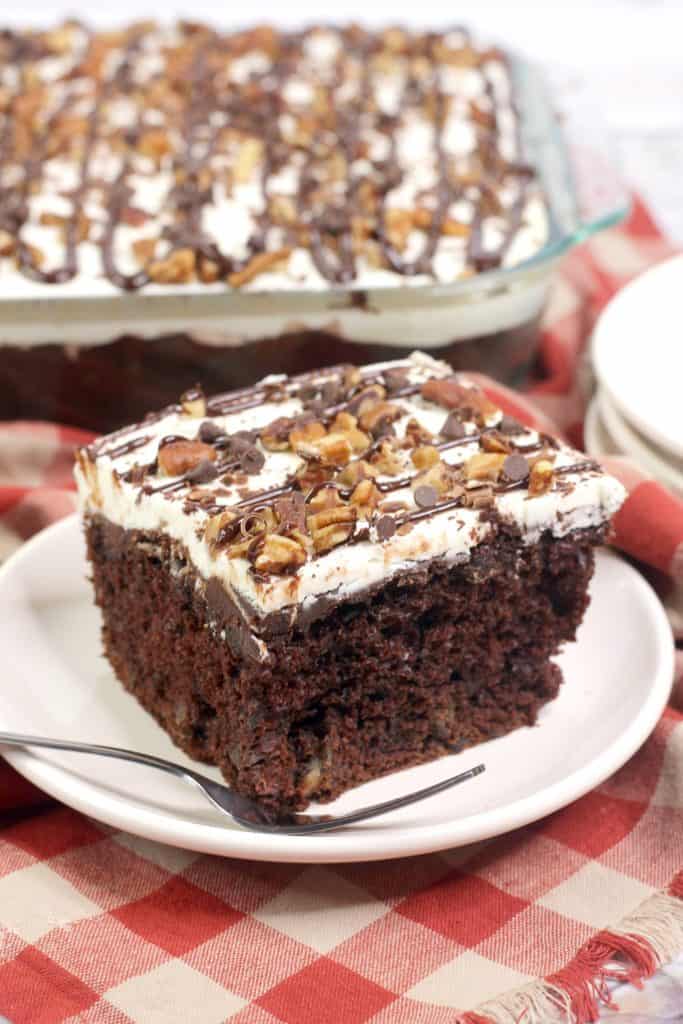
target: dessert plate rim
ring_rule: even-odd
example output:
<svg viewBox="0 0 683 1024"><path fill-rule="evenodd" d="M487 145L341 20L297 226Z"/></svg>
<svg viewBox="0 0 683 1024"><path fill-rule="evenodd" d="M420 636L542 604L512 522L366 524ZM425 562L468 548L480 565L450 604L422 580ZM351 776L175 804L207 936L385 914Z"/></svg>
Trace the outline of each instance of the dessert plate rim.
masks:
<svg viewBox="0 0 683 1024"><path fill-rule="evenodd" d="M675 457L661 449L657 449L648 443L647 439L639 435L621 413L604 388L599 388L596 398L601 420L607 431L621 451L630 457L646 471L667 486L675 490L683 492L683 470L679 470L675 463Z"/></svg>
<svg viewBox="0 0 683 1024"><path fill-rule="evenodd" d="M651 587L638 572L612 551L599 551L595 593L609 582L610 593L631 604L642 626L643 636L615 628L615 638L625 645L637 646L647 634L652 642L647 678L619 684L640 686L634 711L598 755L580 759L580 735L576 735L577 763L564 778L534 790L523 791L509 803L457 817L460 797L471 786L471 796L490 794L500 778L493 762L484 775L451 793L449 799L435 798L452 807L453 818L445 810L440 820L405 824L389 816L364 826L312 837L270 836L227 826L209 809L201 821L100 784L80 756L6 749L1 753L20 774L63 803L118 830L185 849L238 858L279 862L336 863L403 857L457 847L488 839L532 822L571 803L608 778L636 752L654 728L667 702L673 676L673 642L666 614ZM60 626L61 633L47 636L46 614L60 614L70 601L80 602L90 618L89 632L97 632L82 552L83 544L78 516L73 515L47 528L23 545L0 569L0 604L8 611L0 619L0 638L9 668L0 680L0 690L24 679L29 687L43 648L54 671L53 681L67 687L60 691L60 701L86 699L92 672L72 673L59 661L60 644L74 656L69 645L76 645L80 659L85 640L93 652L100 640ZM438 771L437 779L481 761L492 762L509 748L512 759L519 740L511 743L513 737L527 737L530 752L539 730L550 728L551 716L533 730L523 730L399 775ZM25 700L19 721L14 721L5 700L0 715L0 728L87 740L88 732L68 736L56 720L65 704ZM91 653L92 663L111 676L104 691L119 708L125 706L125 719L113 723L124 727L144 716L144 723L152 720ZM398 774L364 786L363 803L376 798L371 787L383 787L381 799L400 791L387 789ZM183 762L182 752L167 747L152 752ZM592 651L596 669L611 646L607 636L603 651ZM572 686L585 685L570 676L556 701ZM577 651L588 644L581 634L573 646ZM114 715L111 701L97 711ZM106 742L106 736L89 736L95 742ZM422 777L406 787L425 784ZM555 720L552 729L566 727Z"/></svg>
<svg viewBox="0 0 683 1024"><path fill-rule="evenodd" d="M591 353L594 370L602 388L625 419L633 424L644 436L665 449L675 459L683 455L683 433L680 416L680 403L676 388L680 379L674 359L679 358L683 370L683 356L676 332L677 319L675 314L683 271L683 254L678 254L659 263L635 277L610 300L597 321L591 340ZM643 339L647 339L647 357L643 358ZM659 318L652 323L653 314Z"/></svg>

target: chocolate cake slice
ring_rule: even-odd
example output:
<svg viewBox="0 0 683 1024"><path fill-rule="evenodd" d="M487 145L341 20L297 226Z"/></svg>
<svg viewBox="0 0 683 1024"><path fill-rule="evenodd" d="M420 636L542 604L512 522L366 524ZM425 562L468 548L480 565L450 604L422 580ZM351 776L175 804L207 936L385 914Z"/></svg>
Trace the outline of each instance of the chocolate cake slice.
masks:
<svg viewBox="0 0 683 1024"><path fill-rule="evenodd" d="M581 454L504 416L479 388L429 357L416 352L404 360L358 368L345 365L297 377L268 377L255 387L207 399L198 388L141 423L102 438L78 452L76 469L97 602L102 610L104 649L119 679L189 756L218 765L231 786L275 809L303 807L310 800L328 800L361 781L440 756L534 722L541 706L556 695L562 675L550 658L574 635L586 608L595 550L623 499L622 486Z"/></svg>

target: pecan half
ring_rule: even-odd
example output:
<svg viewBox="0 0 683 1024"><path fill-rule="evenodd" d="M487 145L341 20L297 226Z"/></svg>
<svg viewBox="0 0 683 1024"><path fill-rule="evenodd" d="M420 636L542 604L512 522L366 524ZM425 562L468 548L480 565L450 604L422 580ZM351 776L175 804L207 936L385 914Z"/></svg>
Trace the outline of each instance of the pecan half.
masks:
<svg viewBox="0 0 683 1024"><path fill-rule="evenodd" d="M269 534L265 538L253 562L255 571L262 573L284 574L294 572L306 562L306 551L298 541L290 537L277 534Z"/></svg>

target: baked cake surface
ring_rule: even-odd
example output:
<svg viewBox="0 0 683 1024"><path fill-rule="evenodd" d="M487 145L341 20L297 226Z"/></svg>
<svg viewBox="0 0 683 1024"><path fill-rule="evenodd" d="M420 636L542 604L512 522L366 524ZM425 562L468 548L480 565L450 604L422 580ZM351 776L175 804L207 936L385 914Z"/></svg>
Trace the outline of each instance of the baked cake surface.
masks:
<svg viewBox="0 0 683 1024"><path fill-rule="evenodd" d="M268 377L255 388L207 399L199 389L185 394L179 403L78 451L76 475L84 511L97 600L103 610L105 647L118 675L186 751L218 764L235 786L278 807L333 796L351 784L532 722L540 706L557 692L560 671L548 659L573 635L585 609L594 549L624 497L621 485L583 455L506 417L477 387L426 355L415 353L403 361L358 368L342 366L295 378Z"/></svg>
<svg viewBox="0 0 683 1024"><path fill-rule="evenodd" d="M460 27L440 34L319 27L295 33L264 27L228 34L194 23L167 27L142 22L119 32L93 32L75 21L48 32L4 32L0 37L0 253L4 282L14 298L39 294L94 295L171 285L255 290L351 286L362 289L431 282L452 282L490 268L517 264L540 250L548 236L548 216L534 168L525 160L510 62L501 50L478 48Z"/></svg>

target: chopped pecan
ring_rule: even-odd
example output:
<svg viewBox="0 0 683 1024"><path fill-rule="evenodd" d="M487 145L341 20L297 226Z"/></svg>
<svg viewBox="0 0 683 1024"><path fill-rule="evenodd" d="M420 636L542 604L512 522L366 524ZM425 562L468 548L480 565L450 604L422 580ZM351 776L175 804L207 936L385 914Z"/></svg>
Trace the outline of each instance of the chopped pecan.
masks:
<svg viewBox="0 0 683 1024"><path fill-rule="evenodd" d="M440 461L431 466L425 471L417 475L411 482L411 487L414 493L422 486L428 486L435 489L438 495L442 495L449 491L452 485L452 471L450 466Z"/></svg>
<svg viewBox="0 0 683 1024"><path fill-rule="evenodd" d="M291 248L286 247L276 250L257 254L240 270L228 275L228 282L233 288L238 288L250 282L260 274L287 260L291 253Z"/></svg>
<svg viewBox="0 0 683 1024"><path fill-rule="evenodd" d="M325 486L318 490L311 498L308 503L308 508L316 512L341 506L343 504L339 495L337 488L333 486Z"/></svg>
<svg viewBox="0 0 683 1024"><path fill-rule="evenodd" d="M396 449L390 441L383 441L377 450L370 457L370 461L376 472L383 475L394 476L401 472L405 468L404 463L400 457Z"/></svg>
<svg viewBox="0 0 683 1024"><path fill-rule="evenodd" d="M438 450L432 445L424 445L414 449L411 454L411 460L418 470L426 470L440 461L440 455Z"/></svg>
<svg viewBox="0 0 683 1024"><path fill-rule="evenodd" d="M362 426L361 418L363 413L368 411L379 402L384 400L386 396L385 388L378 384L374 384L366 388L355 394L348 404L348 411L357 417Z"/></svg>
<svg viewBox="0 0 683 1024"><path fill-rule="evenodd" d="M387 210L385 215L386 235L393 247L401 251L405 248L410 234L414 226L413 215L412 211L403 209L394 208Z"/></svg>
<svg viewBox="0 0 683 1024"><path fill-rule="evenodd" d="M496 432L483 434L480 439L480 445L484 451L492 453L500 453L509 454L511 450L511 446L506 439Z"/></svg>
<svg viewBox="0 0 683 1024"><path fill-rule="evenodd" d="M362 375L360 370L354 366L347 366L344 371L343 378L343 386L346 392L356 388L362 383Z"/></svg>
<svg viewBox="0 0 683 1024"><path fill-rule="evenodd" d="M292 429L292 420L285 417L279 417L262 429L261 436L261 442L266 449L270 451L285 451L290 447L289 436Z"/></svg>
<svg viewBox="0 0 683 1024"><path fill-rule="evenodd" d="M167 132L162 129L151 129L143 133L140 137L137 143L137 150L141 155L152 159L159 163L172 149L171 141Z"/></svg>
<svg viewBox="0 0 683 1024"><path fill-rule="evenodd" d="M359 481L350 497L350 503L358 509L359 516L363 518L369 518L381 499L381 493L370 478Z"/></svg>
<svg viewBox="0 0 683 1024"><path fill-rule="evenodd" d="M221 270L219 264L215 261L203 257L199 259L198 268L198 278L204 283L214 283L220 279Z"/></svg>
<svg viewBox="0 0 683 1024"><path fill-rule="evenodd" d="M142 238L135 240L132 244L132 252L138 262L144 267L153 260L155 255L158 242L156 238Z"/></svg>
<svg viewBox="0 0 683 1024"><path fill-rule="evenodd" d="M312 489L330 481L333 472L333 468L322 464L319 460L305 460L296 472L296 476L300 489L305 493Z"/></svg>
<svg viewBox="0 0 683 1024"><path fill-rule="evenodd" d="M534 497L539 496L547 492L551 488L553 480L553 464L547 459L540 459L532 465L530 472L528 488L529 496Z"/></svg>
<svg viewBox="0 0 683 1024"><path fill-rule="evenodd" d="M330 433L342 433L344 437L348 440L354 452L358 453L366 450L370 444L370 437L360 429L358 429L356 417L347 412L343 411L337 414L330 428Z"/></svg>
<svg viewBox="0 0 683 1024"><path fill-rule="evenodd" d="M315 551L321 553L330 550L349 539L354 530L358 512L354 506L345 506L318 513L309 519L309 523Z"/></svg>
<svg viewBox="0 0 683 1024"><path fill-rule="evenodd" d="M176 440L163 445L159 449L157 457L159 468L162 474L168 476L181 476L193 469L205 460L215 461L217 455L216 451L212 446L196 440Z"/></svg>
<svg viewBox="0 0 683 1024"><path fill-rule="evenodd" d="M0 256L10 256L13 254L15 247L15 240L13 235L9 232L3 229L0 229Z"/></svg>
<svg viewBox="0 0 683 1024"><path fill-rule="evenodd" d="M382 400L372 404L369 408L363 410L361 406L359 417L359 423L361 428L374 436L382 433L385 427L392 423L401 417L402 413L400 406Z"/></svg>
<svg viewBox="0 0 683 1024"><path fill-rule="evenodd" d="M324 465L339 467L344 466L350 461L352 454L352 447L345 434L339 433L332 433L327 435L315 443L315 447Z"/></svg>
<svg viewBox="0 0 683 1024"><path fill-rule="evenodd" d="M505 460L506 456L502 453L498 453L478 452L470 457L464 464L464 475L467 480L497 480Z"/></svg>
<svg viewBox="0 0 683 1024"><path fill-rule="evenodd" d="M290 195L275 195L270 198L269 205L270 216L274 223L286 226L291 226L297 222L297 213L295 201Z"/></svg>
<svg viewBox="0 0 683 1024"><path fill-rule="evenodd" d="M175 284L189 282L194 276L196 261L196 256L192 249L186 248L176 250L163 259L152 262L148 268L148 274L154 282L162 284Z"/></svg>
<svg viewBox="0 0 683 1024"><path fill-rule="evenodd" d="M359 459L348 463L336 476L336 480L344 486L353 486L361 480L376 477L378 470L365 460Z"/></svg>
<svg viewBox="0 0 683 1024"><path fill-rule="evenodd" d="M304 450L309 450L317 442L326 436L326 431L322 422L314 420L298 424L293 428L289 434L289 444L295 451Z"/></svg>
<svg viewBox="0 0 683 1024"><path fill-rule="evenodd" d="M226 509L220 513L208 519L205 526L204 533L205 540L212 546L216 546L224 542L232 532L232 529L237 520L236 514L230 510Z"/></svg>
<svg viewBox="0 0 683 1024"><path fill-rule="evenodd" d="M262 573L284 574L294 572L306 562L306 551L302 545L291 537L277 534L269 534L265 538L253 562L255 571Z"/></svg>
<svg viewBox="0 0 683 1024"><path fill-rule="evenodd" d="M405 432L405 440L413 447L420 445L427 445L431 443L433 438L430 432L412 416L406 425Z"/></svg>

